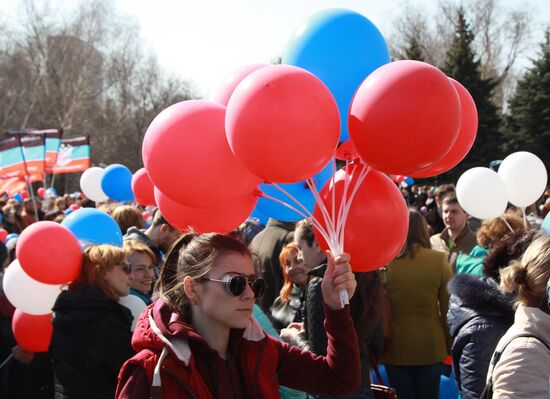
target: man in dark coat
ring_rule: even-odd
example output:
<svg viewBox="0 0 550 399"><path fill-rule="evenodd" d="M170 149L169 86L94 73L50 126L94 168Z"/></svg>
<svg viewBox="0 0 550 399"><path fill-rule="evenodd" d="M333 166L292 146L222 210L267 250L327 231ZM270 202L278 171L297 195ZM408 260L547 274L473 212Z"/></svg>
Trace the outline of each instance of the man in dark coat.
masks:
<svg viewBox="0 0 550 399"><path fill-rule="evenodd" d="M249 248L256 257L257 265L261 271L262 277L267 281L267 289L259 299L258 304L266 314L270 314L270 308L281 290L284 281L279 256L283 247L288 243L293 241L295 224L294 222L283 222L270 218L267 223L266 228L255 236L249 246Z"/></svg>

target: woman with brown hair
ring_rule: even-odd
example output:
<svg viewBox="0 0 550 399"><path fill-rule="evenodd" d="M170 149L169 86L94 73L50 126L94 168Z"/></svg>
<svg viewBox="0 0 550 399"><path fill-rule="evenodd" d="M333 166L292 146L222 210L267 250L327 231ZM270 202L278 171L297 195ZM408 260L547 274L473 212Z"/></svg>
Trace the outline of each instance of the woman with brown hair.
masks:
<svg viewBox="0 0 550 399"><path fill-rule="evenodd" d="M484 220L476 234L477 241L478 245L475 246L469 254L464 253L460 253L457 258L455 265L457 275L461 273L468 273L479 277L483 277L483 261L490 251L495 246L508 234L512 232L521 231L525 230L523 219L516 214L507 212L500 217L491 219Z"/></svg>
<svg viewBox="0 0 550 399"><path fill-rule="evenodd" d="M183 236L173 245L162 269L158 285L158 298L141 317L134 332L133 343L139 353L127 362L121 370L116 398L214 398L218 399L233 398L267 399L280 398L279 384L303 391L340 395L353 391L359 383L359 360L357 342L348 306L340 307L339 290L346 290L352 299L356 284L347 253L335 258L330 255L323 285L323 291L326 310L326 327L329 333L328 356L322 357L299 349L267 335L252 316L253 304L266 288L265 281L257 276L250 252L246 246L234 238L216 233L198 235L191 233Z"/></svg>
<svg viewBox="0 0 550 399"><path fill-rule="evenodd" d="M130 266L122 249L111 245L98 245L89 247L84 251L81 274L67 289L60 294L54 306L53 331L50 348L54 365L56 398L113 398L116 386L118 373L122 365L133 353L130 345L132 316L129 310L118 303L119 298L128 294L132 278Z"/></svg>
<svg viewBox="0 0 550 399"><path fill-rule="evenodd" d="M386 366L390 383L395 388L400 399L437 399L441 372L441 362L449 355L451 342L445 318L447 312L449 296L446 285L453 275L445 253L430 249L430 244L426 220L417 210L409 209L409 230L405 246L401 254L387 266L387 295L391 308L392 328L388 345L382 357L382 361Z"/></svg>
<svg viewBox="0 0 550 399"><path fill-rule="evenodd" d="M120 205L113 210L111 215L116 222L119 226L121 230L123 235L127 233L127 230L131 227L135 227L139 229L144 229L144 221L142 213L139 209L133 206L129 205Z"/></svg>
<svg viewBox="0 0 550 399"><path fill-rule="evenodd" d="M273 327L278 330L284 329L292 323L298 323L302 322L302 309L307 281L307 269L303 260L299 256L299 251L298 246L294 243L289 243L283 249L279 257L283 273L284 283L279 295L276 299L270 310Z"/></svg>

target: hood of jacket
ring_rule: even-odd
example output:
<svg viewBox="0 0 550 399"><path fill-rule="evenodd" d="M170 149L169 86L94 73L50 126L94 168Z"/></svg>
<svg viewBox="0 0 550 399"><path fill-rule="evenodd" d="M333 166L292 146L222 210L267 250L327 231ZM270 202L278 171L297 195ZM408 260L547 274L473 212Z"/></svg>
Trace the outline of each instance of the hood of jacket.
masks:
<svg viewBox="0 0 550 399"><path fill-rule="evenodd" d="M121 323L127 323L129 328L132 320L132 316L130 310L107 296L97 288L86 285L80 285L73 289L61 292L52 310L54 314L53 323L55 327L67 331L93 325L98 320L103 319L108 315L113 314L117 316L112 320L120 320Z"/></svg>
<svg viewBox="0 0 550 399"><path fill-rule="evenodd" d="M457 274L448 284L449 293L451 294L447 318L451 335L456 337L456 334L465 323L475 317L492 317L499 318L511 324L514 318L514 311L512 305L513 296L504 294L499 290L496 282L490 278L480 278L476 276L468 274Z"/></svg>
<svg viewBox="0 0 550 399"><path fill-rule="evenodd" d="M189 342L197 343L201 350L213 351L201 335L184 318L181 314L175 312L159 298L145 309L136 324L132 339L132 345L137 352L144 349L159 351L168 350L180 361L188 365L191 358L191 353ZM230 334L229 351L233 353L237 350L241 339L257 342L265 338L265 334L256 320L252 316L246 329L232 329Z"/></svg>

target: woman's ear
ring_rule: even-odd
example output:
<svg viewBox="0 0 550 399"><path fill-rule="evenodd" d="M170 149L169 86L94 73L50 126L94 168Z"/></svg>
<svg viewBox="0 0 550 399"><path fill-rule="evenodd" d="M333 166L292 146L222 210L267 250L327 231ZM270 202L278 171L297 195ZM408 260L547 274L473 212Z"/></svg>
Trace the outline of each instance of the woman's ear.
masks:
<svg viewBox="0 0 550 399"><path fill-rule="evenodd" d="M198 287L196 282L192 277L188 276L186 276L183 281L183 289L185 294L189 299L193 305L194 305L198 304L199 300L199 294L197 290Z"/></svg>

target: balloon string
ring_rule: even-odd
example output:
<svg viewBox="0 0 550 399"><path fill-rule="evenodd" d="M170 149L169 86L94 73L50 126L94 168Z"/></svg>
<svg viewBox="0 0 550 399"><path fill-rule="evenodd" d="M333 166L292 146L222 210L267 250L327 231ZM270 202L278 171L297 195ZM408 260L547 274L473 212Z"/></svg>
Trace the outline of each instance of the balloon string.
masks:
<svg viewBox="0 0 550 399"><path fill-rule="evenodd" d="M330 241L329 237L318 220L305 208L307 214L299 210L293 206L275 197L273 197L263 192L258 195L264 198L272 200L288 208L297 213L305 219L311 220L315 228L320 232L324 239L328 242Z"/></svg>
<svg viewBox="0 0 550 399"><path fill-rule="evenodd" d="M7 365L9 361L13 358L13 354L10 354L0 365L0 369L1 369L6 365Z"/></svg>
<svg viewBox="0 0 550 399"><path fill-rule="evenodd" d="M287 191L277 183L272 183L270 184L289 198L302 209L302 210L308 214L308 216L305 216L306 219L312 216L311 212L301 203L293 196ZM303 213L298 212L295 207L290 208L303 216ZM284 202L279 202L282 204L288 207L288 206L292 206ZM267 198L274 199L273 197L265 197ZM263 191L262 194L264 194Z"/></svg>
<svg viewBox="0 0 550 399"><path fill-rule="evenodd" d="M319 206L322 215L325 222L326 230L329 237L331 237L331 242L334 243L334 227L331 216L329 214L328 210L324 204L317 189L315 180L312 178L306 180L306 184L307 184L316 202ZM334 246L333 244L329 243L331 250ZM323 206L319 205L322 204Z"/></svg>
<svg viewBox="0 0 550 399"><path fill-rule="evenodd" d="M508 228L509 228L510 232L514 233L514 230L513 229L504 216L500 216L500 218L505 224Z"/></svg>
<svg viewBox="0 0 550 399"><path fill-rule="evenodd" d="M528 226L527 224L526 213L526 209L525 207L521 207L523 216L523 221L525 230L527 230Z"/></svg>
<svg viewBox="0 0 550 399"><path fill-rule="evenodd" d="M372 169L370 166L365 165L362 169L352 190L352 193L348 197L343 216L341 221L342 227L339 238L341 243L342 249L344 245L345 227L353 199L354 199L360 186L361 186L368 174Z"/></svg>

